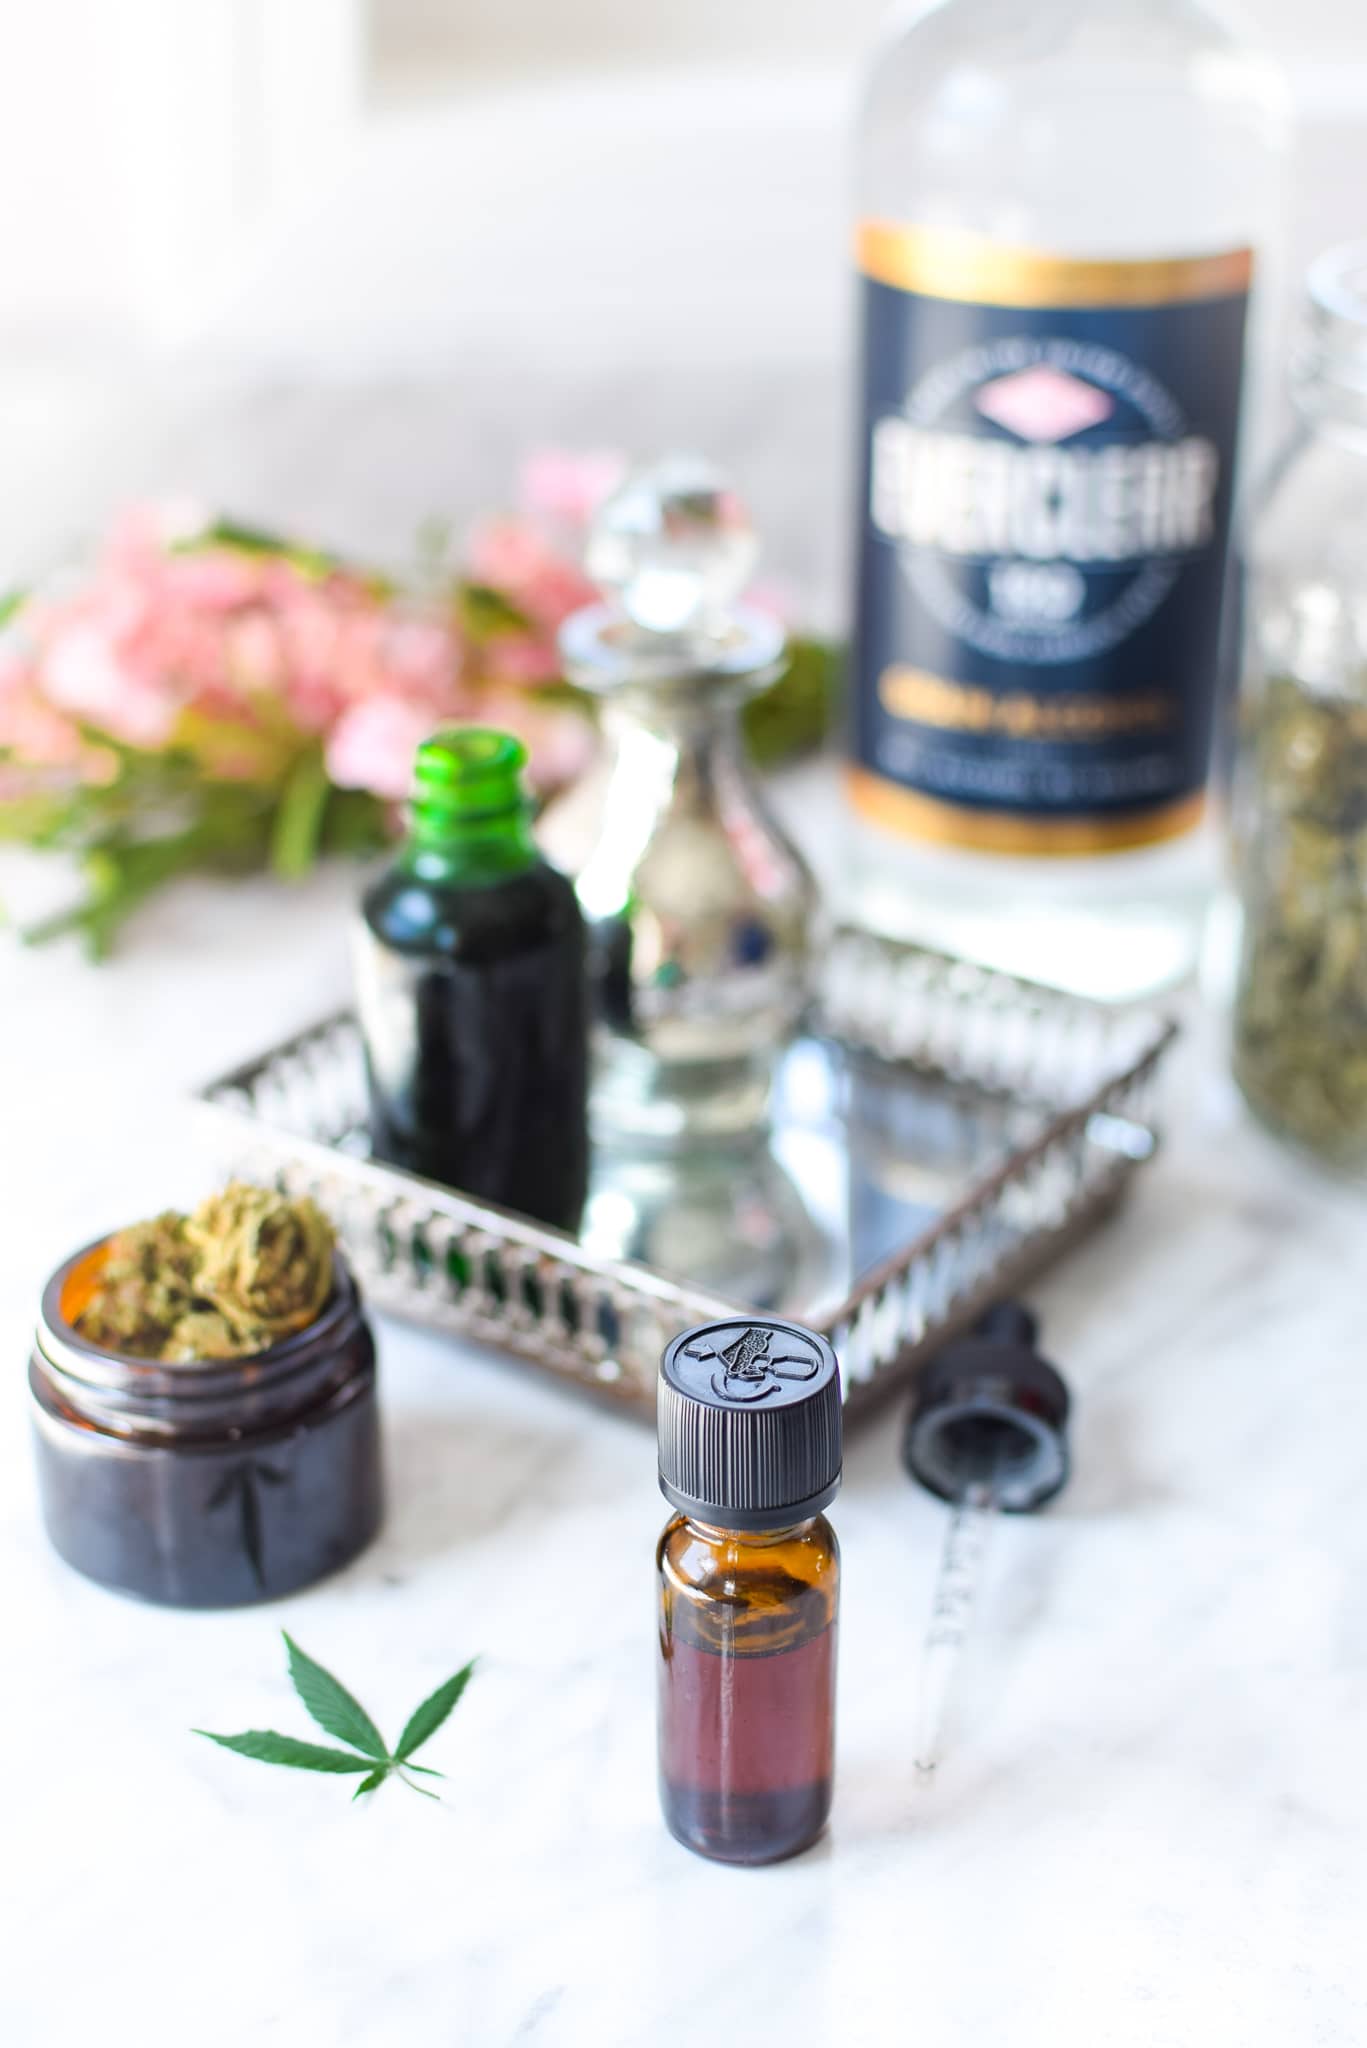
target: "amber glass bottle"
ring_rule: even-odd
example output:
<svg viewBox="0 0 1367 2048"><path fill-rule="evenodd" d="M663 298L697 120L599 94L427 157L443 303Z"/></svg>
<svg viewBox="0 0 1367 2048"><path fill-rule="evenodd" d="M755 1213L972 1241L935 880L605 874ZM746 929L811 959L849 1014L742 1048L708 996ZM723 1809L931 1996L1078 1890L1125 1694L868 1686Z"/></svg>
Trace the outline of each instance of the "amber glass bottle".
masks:
<svg viewBox="0 0 1367 2048"><path fill-rule="evenodd" d="M527 752L515 738L486 729L460 728L437 733L418 749L409 839L364 899L356 937L356 981L369 1085L371 1140L376 1157L571 1232L577 1228L587 1186L587 1004L582 920L571 883L538 855L521 776Z"/></svg>
<svg viewBox="0 0 1367 2048"><path fill-rule="evenodd" d="M835 1534L821 1512L839 1485L841 1452L839 1375L833 1354L821 1338L795 1326L765 1320L704 1325L674 1340L662 1364L660 1400L660 1486L680 1512L667 1524L658 1549L660 1601L659 1722L661 1800L669 1829L688 1846L717 1860L760 1864L794 1854L813 1842L826 1824L832 1797L839 1555Z"/></svg>

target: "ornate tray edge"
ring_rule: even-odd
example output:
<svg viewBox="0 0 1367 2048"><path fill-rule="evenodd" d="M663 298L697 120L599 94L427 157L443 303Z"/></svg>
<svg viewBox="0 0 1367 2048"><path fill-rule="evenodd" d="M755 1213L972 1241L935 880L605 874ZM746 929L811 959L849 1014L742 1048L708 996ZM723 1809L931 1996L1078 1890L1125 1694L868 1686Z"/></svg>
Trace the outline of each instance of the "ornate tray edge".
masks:
<svg viewBox="0 0 1367 2048"><path fill-rule="evenodd" d="M750 1307L680 1284L644 1265L599 1262L562 1234L393 1168L375 1164L269 1123L242 1105L262 1079L345 1029L351 1014L343 1009L207 1083L196 1094L199 1115L240 1171L265 1171L288 1187L323 1194L376 1307L516 1355L555 1379L647 1416L653 1413L655 1360L668 1339L689 1323L748 1311ZM1136 1034L1130 1059L1103 1075L1080 1100L1057 1109L1034 1138L1006 1157L920 1235L865 1274L837 1307L813 1321L842 1357L847 1413L856 1417L907 1386L922 1363L994 1300L1036 1277L1115 1209L1133 1173L1157 1150L1158 1131L1150 1100L1157 1071L1180 1030L1175 1020L1152 1011L1110 1012L1084 998L860 932L841 936L885 955L895 969L920 962L963 976L965 993L986 992L999 1007L1020 1003L1030 1014L1129 1024ZM971 1068L900 1056L873 1030L849 1030L836 1034L858 1049L957 1084L978 1084ZM1013 1204L1028 1212L1034 1199L1041 1218L1012 1237L1008 1219ZM388 1260L376 1256L376 1238L397 1248Z"/></svg>

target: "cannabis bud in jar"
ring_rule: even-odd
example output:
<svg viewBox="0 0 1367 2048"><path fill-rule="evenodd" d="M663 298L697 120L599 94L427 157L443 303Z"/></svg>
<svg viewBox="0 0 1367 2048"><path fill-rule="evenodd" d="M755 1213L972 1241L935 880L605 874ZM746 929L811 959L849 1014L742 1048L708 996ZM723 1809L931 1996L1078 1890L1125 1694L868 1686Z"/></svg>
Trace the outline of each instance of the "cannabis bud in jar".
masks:
<svg viewBox="0 0 1367 2048"><path fill-rule="evenodd" d="M1248 1101L1270 1126L1331 1164L1367 1168L1367 676L1351 696L1325 694L1285 675L1267 681L1251 719L1249 772L1254 782L1244 854L1245 939L1235 1021L1235 1074Z"/></svg>
<svg viewBox="0 0 1367 2048"><path fill-rule="evenodd" d="M1248 1101L1267 1126L1328 1164L1367 1173L1367 244L1329 251L1309 271L1309 301L1292 387L1307 424L1260 515L1251 548L1249 593L1250 655L1239 788L1237 850L1246 927L1234 1024L1234 1073Z"/></svg>
<svg viewBox="0 0 1367 2048"><path fill-rule="evenodd" d="M288 1198L271 1189L233 1182L186 1217L175 1210L118 1231L109 1239L93 1296L76 1320L81 1334L102 1347L169 1364L249 1356L314 1322L332 1289L334 1234L330 1222L308 1197Z"/></svg>

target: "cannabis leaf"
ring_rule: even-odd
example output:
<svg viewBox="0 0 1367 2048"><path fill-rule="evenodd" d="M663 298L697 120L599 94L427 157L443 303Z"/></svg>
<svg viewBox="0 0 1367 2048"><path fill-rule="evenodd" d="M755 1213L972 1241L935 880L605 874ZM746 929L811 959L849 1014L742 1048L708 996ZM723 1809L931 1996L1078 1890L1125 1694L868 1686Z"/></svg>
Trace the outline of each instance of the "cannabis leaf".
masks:
<svg viewBox="0 0 1367 2048"><path fill-rule="evenodd" d="M433 1799L438 1796L412 1781L416 1775L439 1777L443 1774L412 1762L412 1756L447 1720L468 1684L477 1660L472 1660L414 1709L392 1754L366 1711L341 1682L314 1661L285 1633L291 1682L312 1719L322 1728L350 1746L346 1751L306 1742L270 1731L251 1730L239 1735L219 1735L199 1728L192 1732L249 1759L333 1774L366 1773L352 1799L374 1791L392 1774L415 1791Z"/></svg>
<svg viewBox="0 0 1367 2048"><path fill-rule="evenodd" d="M373 1759L387 1759L386 1745L370 1717L349 1692L330 1674L308 1657L285 1631L284 1639L289 1655L289 1674L294 1687L312 1718L326 1731Z"/></svg>
<svg viewBox="0 0 1367 2048"><path fill-rule="evenodd" d="M405 1726L395 1756L404 1762L441 1727L458 1702L473 1672L476 1659L472 1660L416 1709Z"/></svg>
<svg viewBox="0 0 1367 2048"><path fill-rule="evenodd" d="M202 1730L193 1730L222 1746L252 1759L306 1769L339 1774L373 1769L373 1759L298 1740L269 1731L252 1730L237 1736L221 1736Z"/></svg>

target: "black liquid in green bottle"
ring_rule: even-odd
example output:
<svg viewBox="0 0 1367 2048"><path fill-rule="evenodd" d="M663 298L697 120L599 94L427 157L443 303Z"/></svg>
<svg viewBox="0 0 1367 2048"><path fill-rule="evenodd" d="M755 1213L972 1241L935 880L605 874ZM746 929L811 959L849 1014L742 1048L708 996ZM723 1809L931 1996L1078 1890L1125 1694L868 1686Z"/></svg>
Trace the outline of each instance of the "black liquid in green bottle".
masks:
<svg viewBox="0 0 1367 2048"><path fill-rule="evenodd" d="M526 750L509 736L479 728L439 732L419 749L409 836L393 865L364 896L358 947L358 994L368 1076L372 1151L379 1158L565 1230L577 1230L587 1186L587 1020L583 927L573 888L536 850L521 776Z"/></svg>

